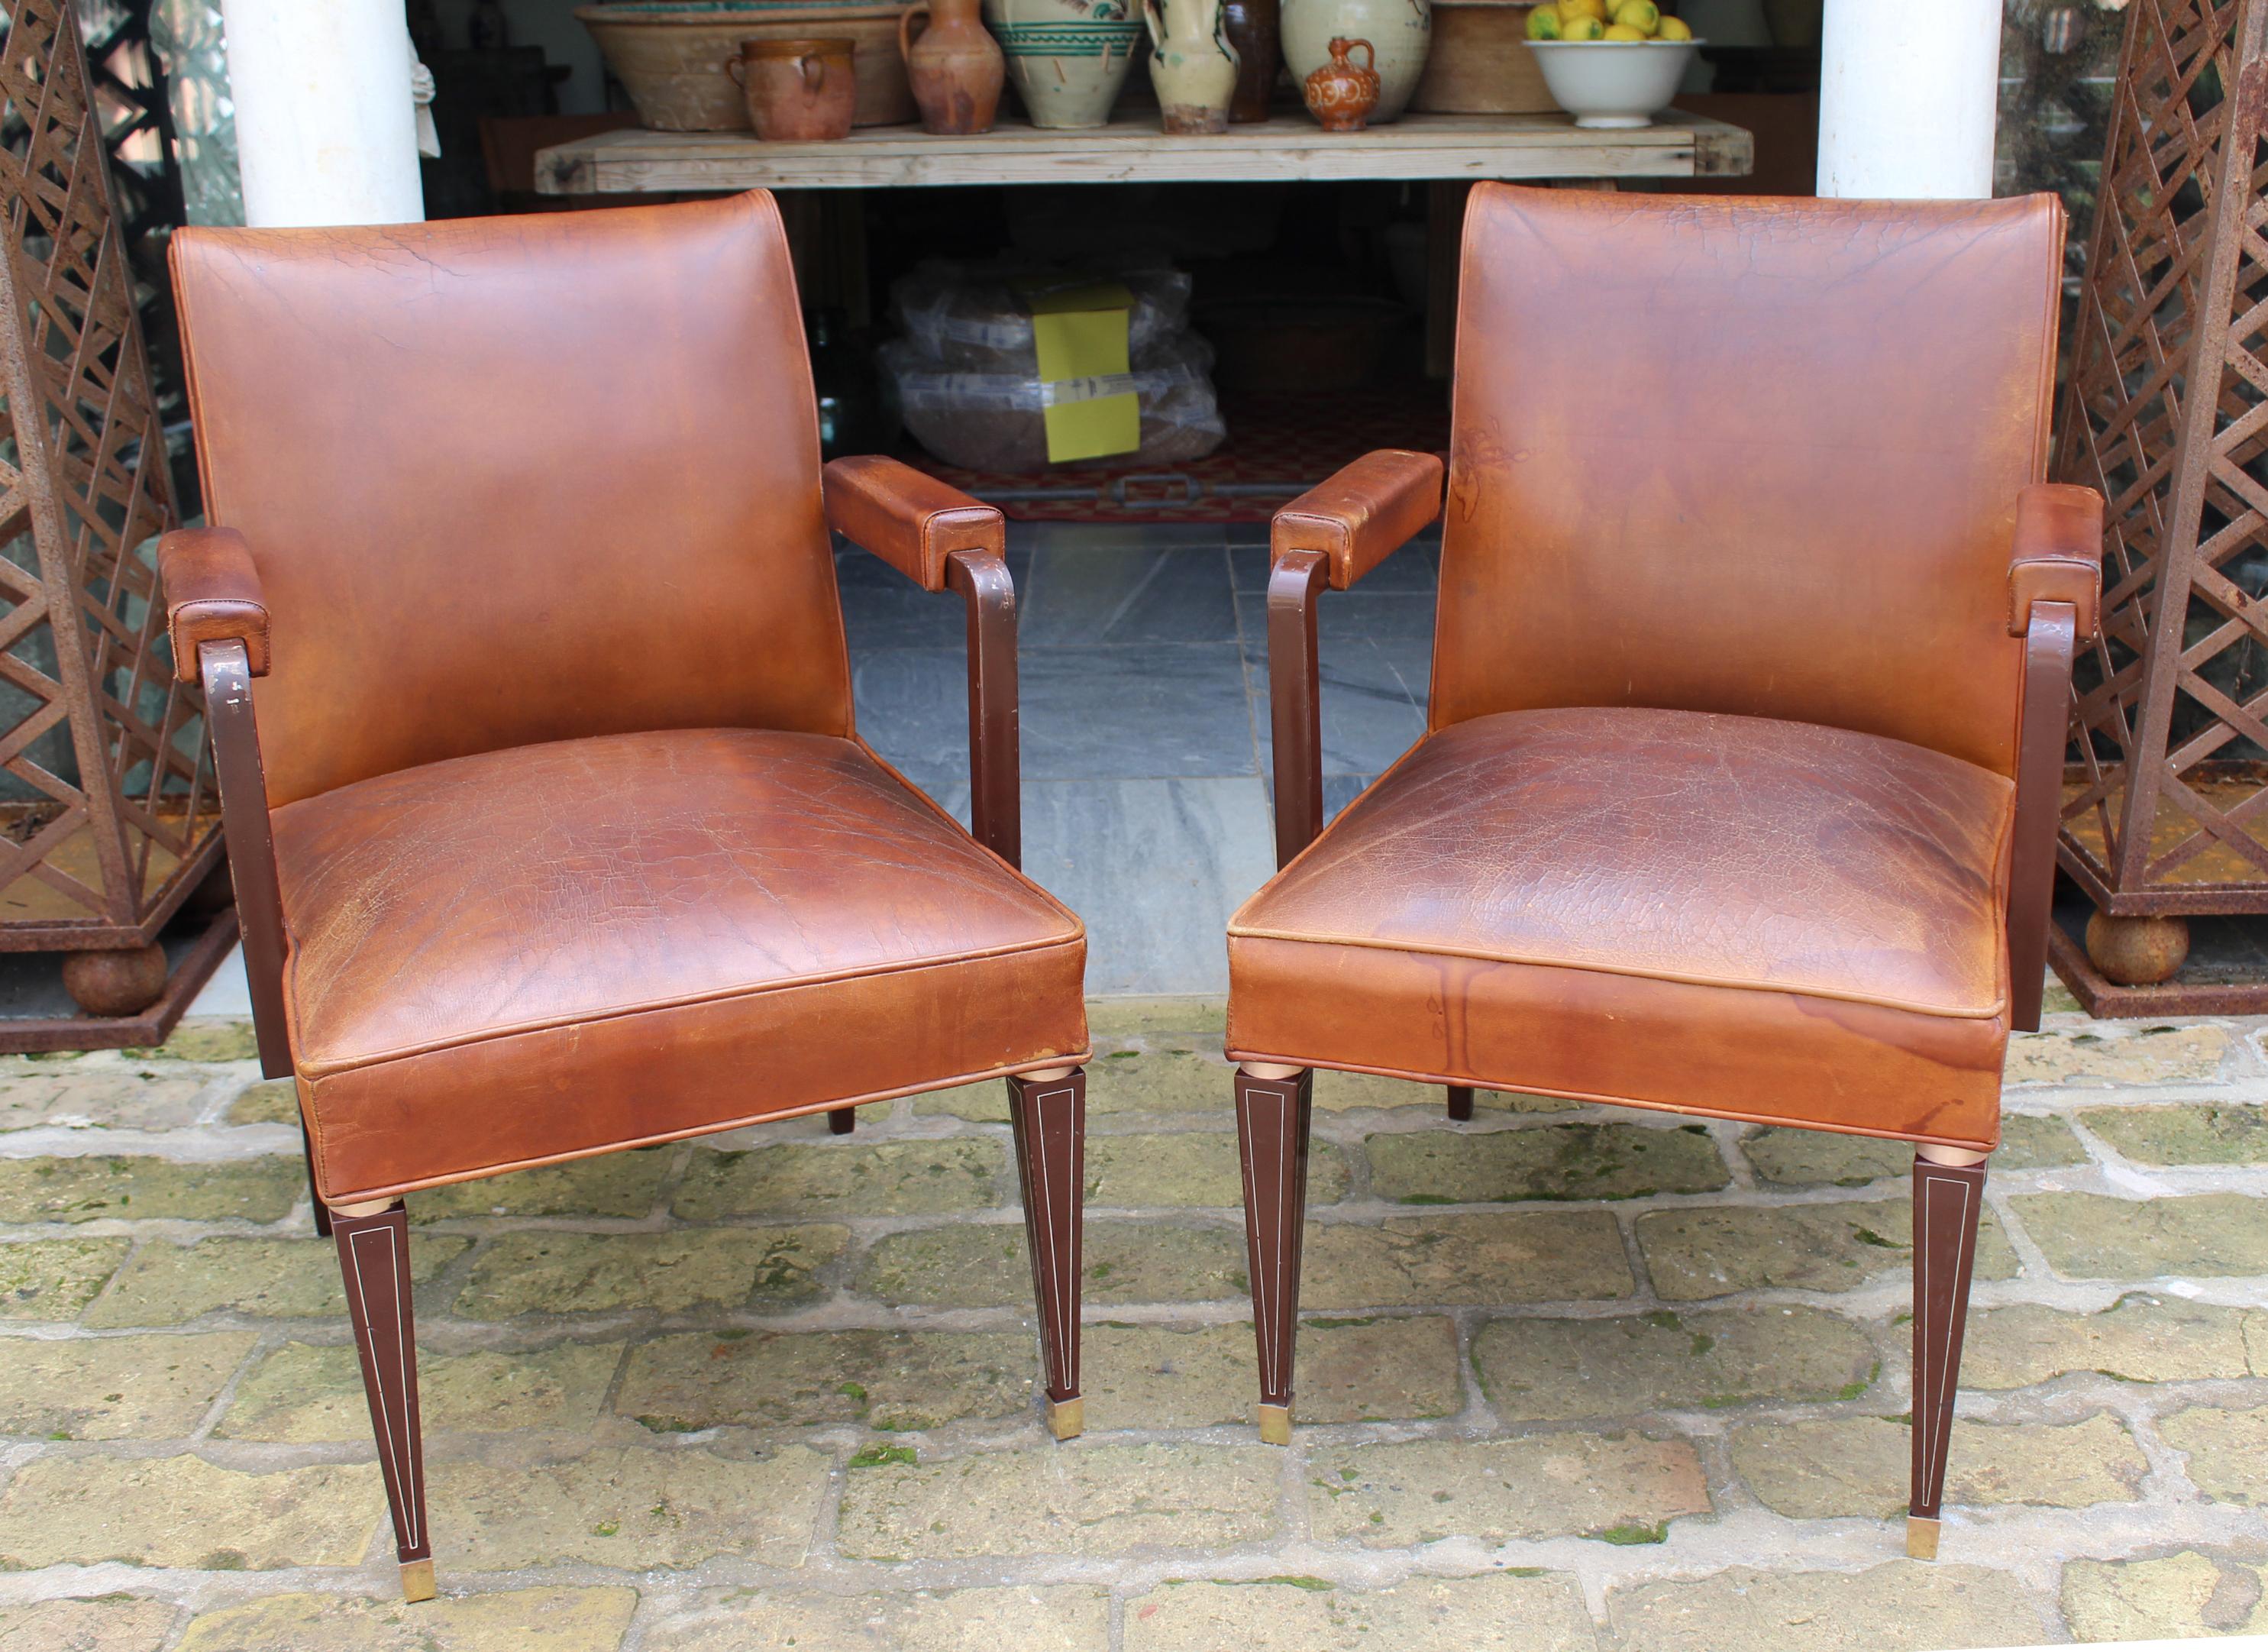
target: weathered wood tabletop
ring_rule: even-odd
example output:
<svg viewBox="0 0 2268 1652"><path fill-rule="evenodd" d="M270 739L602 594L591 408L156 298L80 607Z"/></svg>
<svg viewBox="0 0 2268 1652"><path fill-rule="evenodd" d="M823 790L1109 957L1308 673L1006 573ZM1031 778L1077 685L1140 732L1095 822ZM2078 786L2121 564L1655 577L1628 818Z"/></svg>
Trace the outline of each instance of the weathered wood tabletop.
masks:
<svg viewBox="0 0 2268 1652"><path fill-rule="evenodd" d="M767 143L748 133L679 133L624 129L541 150L536 158L536 187L546 194L1012 184L1314 180L1506 180L1724 177L1745 175L1752 166L1751 136L1742 128L1672 108L1646 129L1584 130L1560 114L1491 115L1413 114L1356 134L1327 133L1303 114L1284 114L1213 136L1165 136L1152 114L1082 131L1042 129L1005 120L992 132L976 136L934 136L913 126L861 128L842 141Z"/></svg>

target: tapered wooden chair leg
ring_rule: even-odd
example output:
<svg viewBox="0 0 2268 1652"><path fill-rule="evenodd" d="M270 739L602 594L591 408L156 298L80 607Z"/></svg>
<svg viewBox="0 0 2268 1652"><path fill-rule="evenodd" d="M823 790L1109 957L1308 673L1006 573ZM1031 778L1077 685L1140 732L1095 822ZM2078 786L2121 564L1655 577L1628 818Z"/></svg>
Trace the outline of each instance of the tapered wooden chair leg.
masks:
<svg viewBox="0 0 2268 1652"><path fill-rule="evenodd" d="M1057 1441L1076 1438L1084 1429L1079 1366L1085 1105L1085 1071L1074 1067L1064 1073L1009 1077L1007 1083L1035 1302L1040 1316L1049 1426Z"/></svg>
<svg viewBox="0 0 2268 1652"><path fill-rule="evenodd" d="M426 1512L406 1209L398 1202L387 1208L359 1213L333 1211L332 1224L395 1536L405 1598L414 1603L433 1597L435 1582Z"/></svg>
<svg viewBox="0 0 2268 1652"><path fill-rule="evenodd" d="M828 1115L828 1127L831 1134L846 1135L853 1132L856 1122L856 1108L830 1109Z"/></svg>
<svg viewBox="0 0 2268 1652"><path fill-rule="evenodd" d="M1447 1088L1447 1116L1453 1121L1463 1122L1471 1120L1474 1115L1474 1090L1472 1087L1451 1086Z"/></svg>
<svg viewBox="0 0 2268 1652"><path fill-rule="evenodd" d="M1303 1239L1313 1075L1310 1069L1276 1078L1240 1068L1234 1085L1245 1202L1248 1263L1260 1377L1259 1426L1263 1442L1288 1445L1292 1424L1293 1367Z"/></svg>
<svg viewBox="0 0 2268 1652"><path fill-rule="evenodd" d="M1907 1546L1911 1558L1934 1560L1938 1548L1940 1508L1986 1170L1984 1163L1941 1164L1917 1154L1913 1185L1914 1275L1913 1402L1911 1486Z"/></svg>
<svg viewBox="0 0 2268 1652"><path fill-rule="evenodd" d="M311 1139L302 1124L303 1158L312 1205L313 1227L317 1236L333 1237L333 1228L331 1213L317 1186Z"/></svg>

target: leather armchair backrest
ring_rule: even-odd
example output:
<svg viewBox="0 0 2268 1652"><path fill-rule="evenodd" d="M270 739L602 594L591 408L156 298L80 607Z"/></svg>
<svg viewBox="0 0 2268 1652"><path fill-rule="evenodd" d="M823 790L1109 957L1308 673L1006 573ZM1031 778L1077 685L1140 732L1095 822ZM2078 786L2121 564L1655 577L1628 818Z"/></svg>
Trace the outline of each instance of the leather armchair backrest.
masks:
<svg viewBox="0 0 2268 1652"><path fill-rule="evenodd" d="M1651 196L1478 185L1470 196L1464 240L1452 442L1431 717L1435 728L1496 711L1568 705L1632 705L1778 717L1889 735L2013 774L2022 644L2008 635L2008 572L2018 493L2045 468L2062 259L2062 210L2051 195L1983 202L1893 203Z"/></svg>
<svg viewBox="0 0 2268 1652"><path fill-rule="evenodd" d="M743 726L843 734L851 721L848 662L821 503L815 408L793 277L777 210L767 193L695 203L335 230L180 230L171 243L207 514L247 535L270 614L273 667L254 690L272 805L436 759L556 739L668 727Z"/></svg>

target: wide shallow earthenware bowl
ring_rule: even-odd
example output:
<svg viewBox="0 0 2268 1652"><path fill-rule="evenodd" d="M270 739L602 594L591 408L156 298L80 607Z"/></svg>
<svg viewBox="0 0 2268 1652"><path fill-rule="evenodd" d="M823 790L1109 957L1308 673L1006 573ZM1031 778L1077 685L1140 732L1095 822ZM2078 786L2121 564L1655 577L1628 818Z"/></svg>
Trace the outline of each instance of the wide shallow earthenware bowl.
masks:
<svg viewBox="0 0 2268 1652"><path fill-rule="evenodd" d="M1553 100L1584 129L1625 129L1648 126L1653 115L1668 106L1688 66L1704 41L1528 41Z"/></svg>
<svg viewBox="0 0 2268 1652"><path fill-rule="evenodd" d="M850 37L855 45L853 74L858 88L853 125L897 124L912 121L917 113L898 41L899 0L696 0L696 4L658 4L653 0L617 0L578 7L574 15L590 30L611 73L622 83L645 128L665 130L747 130L751 120L740 86L730 77L726 64L739 59L742 41L816 35Z"/></svg>

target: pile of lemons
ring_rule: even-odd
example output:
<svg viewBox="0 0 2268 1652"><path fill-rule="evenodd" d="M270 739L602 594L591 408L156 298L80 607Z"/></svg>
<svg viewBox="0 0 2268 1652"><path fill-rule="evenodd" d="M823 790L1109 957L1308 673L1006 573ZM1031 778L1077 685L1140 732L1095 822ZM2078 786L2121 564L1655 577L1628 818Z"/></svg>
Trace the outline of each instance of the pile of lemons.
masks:
<svg viewBox="0 0 2268 1652"><path fill-rule="evenodd" d="M1693 39L1691 28L1678 18L1663 15L1656 0L1542 0L1528 12L1527 38L1537 41L1684 41Z"/></svg>

